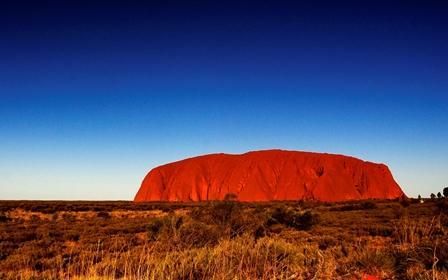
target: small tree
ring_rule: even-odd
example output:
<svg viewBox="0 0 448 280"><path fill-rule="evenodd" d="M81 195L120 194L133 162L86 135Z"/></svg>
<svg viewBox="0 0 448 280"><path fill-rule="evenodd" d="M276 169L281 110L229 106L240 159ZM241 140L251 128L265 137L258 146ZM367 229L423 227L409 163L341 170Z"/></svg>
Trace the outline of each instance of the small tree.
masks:
<svg viewBox="0 0 448 280"><path fill-rule="evenodd" d="M448 187L445 187L443 190L443 194L447 199L448 197Z"/></svg>
<svg viewBox="0 0 448 280"><path fill-rule="evenodd" d="M227 193L224 198L224 201L235 201L239 198L238 197L236 194L232 193Z"/></svg>
<svg viewBox="0 0 448 280"><path fill-rule="evenodd" d="M430 193L432 194L430 196L431 200L435 200L436 196L434 193Z"/></svg>
<svg viewBox="0 0 448 280"><path fill-rule="evenodd" d="M422 200L422 199L421 195L418 195L418 200Z"/></svg>
<svg viewBox="0 0 448 280"><path fill-rule="evenodd" d="M438 191L437 196L439 199L443 197L442 196L441 192L439 192Z"/></svg>

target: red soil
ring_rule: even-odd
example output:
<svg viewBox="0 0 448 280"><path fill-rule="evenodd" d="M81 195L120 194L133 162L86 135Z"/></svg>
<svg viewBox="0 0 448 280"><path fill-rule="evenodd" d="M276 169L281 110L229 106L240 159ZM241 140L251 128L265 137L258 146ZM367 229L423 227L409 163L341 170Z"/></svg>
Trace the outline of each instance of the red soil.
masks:
<svg viewBox="0 0 448 280"><path fill-rule="evenodd" d="M192 201L221 200L229 193L236 194L239 201L303 200L302 199L325 201L340 201L364 199L391 199L403 197L404 193L394 179L391 173L386 165L373 163L350 157L339 155L279 150L269 150L252 152L240 155L218 154L207 155L183 160L158 167L150 171L142 183L141 187L135 197L134 201Z"/></svg>

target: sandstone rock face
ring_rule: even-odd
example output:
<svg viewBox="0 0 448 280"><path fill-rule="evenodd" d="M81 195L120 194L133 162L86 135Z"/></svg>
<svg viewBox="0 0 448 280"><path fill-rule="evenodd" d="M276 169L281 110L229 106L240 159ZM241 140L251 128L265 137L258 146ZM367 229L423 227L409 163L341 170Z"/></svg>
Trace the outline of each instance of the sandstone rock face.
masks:
<svg viewBox="0 0 448 280"><path fill-rule="evenodd" d="M364 199L391 199L403 197L404 193L394 179L391 173L386 165L373 163L350 157L339 155L279 150L254 151L242 155L214 154L187 159L158 167L150 171L143 181L134 201L140 202L147 201L194 201L223 200L226 195L230 193L236 194L239 201L311 200L328 201L340 201Z"/></svg>

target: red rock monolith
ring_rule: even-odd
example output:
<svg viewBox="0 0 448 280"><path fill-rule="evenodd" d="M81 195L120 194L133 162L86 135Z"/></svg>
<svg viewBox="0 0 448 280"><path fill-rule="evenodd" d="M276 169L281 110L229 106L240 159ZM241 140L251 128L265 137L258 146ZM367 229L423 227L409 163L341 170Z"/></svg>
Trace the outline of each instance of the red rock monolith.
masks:
<svg viewBox="0 0 448 280"><path fill-rule="evenodd" d="M138 202L149 201L196 201L223 200L226 194L235 194L238 201L285 201L298 200L341 201L367 199L393 199L403 197L404 193L394 179L391 173L386 165L369 162L347 156L330 154L279 150L269 150L251 152L239 155L223 154L212 154L183 160L158 167L150 171L143 181L134 201Z"/></svg>

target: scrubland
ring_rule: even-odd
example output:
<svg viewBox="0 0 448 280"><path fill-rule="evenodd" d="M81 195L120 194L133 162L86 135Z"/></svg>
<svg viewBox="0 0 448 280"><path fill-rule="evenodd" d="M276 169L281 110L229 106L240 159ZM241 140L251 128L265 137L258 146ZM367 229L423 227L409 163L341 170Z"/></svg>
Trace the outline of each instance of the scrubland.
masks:
<svg viewBox="0 0 448 280"><path fill-rule="evenodd" d="M375 275L379 279L448 279L448 200L434 199L419 203L415 201L362 201L342 203L295 202L243 203L232 201L186 204L114 202L0 201L0 279L360 279Z"/></svg>

